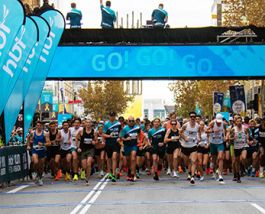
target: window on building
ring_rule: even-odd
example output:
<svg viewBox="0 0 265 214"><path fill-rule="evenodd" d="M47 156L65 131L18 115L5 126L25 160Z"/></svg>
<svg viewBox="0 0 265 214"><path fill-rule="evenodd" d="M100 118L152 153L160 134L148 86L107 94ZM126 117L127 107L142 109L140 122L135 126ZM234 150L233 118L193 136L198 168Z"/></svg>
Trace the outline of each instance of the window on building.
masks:
<svg viewBox="0 0 265 214"><path fill-rule="evenodd" d="M149 110L148 109L144 109L144 118L149 118Z"/></svg>
<svg viewBox="0 0 265 214"><path fill-rule="evenodd" d="M165 118L165 110L163 109L156 109L152 112L154 112L153 116L154 114L154 118L166 119Z"/></svg>

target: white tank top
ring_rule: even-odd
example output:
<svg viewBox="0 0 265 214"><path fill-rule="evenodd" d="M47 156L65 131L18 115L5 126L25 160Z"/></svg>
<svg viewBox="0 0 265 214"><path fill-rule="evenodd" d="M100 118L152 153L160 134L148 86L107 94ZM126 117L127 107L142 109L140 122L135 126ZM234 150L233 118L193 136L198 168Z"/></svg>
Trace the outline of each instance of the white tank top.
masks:
<svg viewBox="0 0 265 214"><path fill-rule="evenodd" d="M70 129L71 137L71 148L77 148L78 145L79 147L80 142L77 142L77 147L75 142L76 138L76 134L77 135L79 131L83 130L82 126L81 128L80 126L77 130L75 127L71 127Z"/></svg>
<svg viewBox="0 0 265 214"><path fill-rule="evenodd" d="M214 123L213 130L214 132L210 134L210 143L213 144L222 144L224 141L224 125L223 121L219 127L216 122L215 120Z"/></svg>
<svg viewBox="0 0 265 214"><path fill-rule="evenodd" d="M61 149L63 150L67 150L71 149L71 144L72 140L71 139L71 134L69 129L67 133L66 134L64 130L61 130L61 138L62 136L61 143Z"/></svg>
<svg viewBox="0 0 265 214"><path fill-rule="evenodd" d="M181 141L180 140L182 146L185 148L191 148L197 146L198 139L197 138L199 129L199 125L196 123L194 127L191 127L190 122L188 122L186 126L186 128L184 132L184 134L188 139L187 143L183 138Z"/></svg>
<svg viewBox="0 0 265 214"><path fill-rule="evenodd" d="M241 149L247 147L248 147L247 141L247 137L245 131L245 129L242 125L242 129L239 131L238 127L236 125L234 128L234 149Z"/></svg>
<svg viewBox="0 0 265 214"><path fill-rule="evenodd" d="M205 129L202 133L201 131L201 140L198 145L202 147L206 146L208 142L208 135L205 131Z"/></svg>

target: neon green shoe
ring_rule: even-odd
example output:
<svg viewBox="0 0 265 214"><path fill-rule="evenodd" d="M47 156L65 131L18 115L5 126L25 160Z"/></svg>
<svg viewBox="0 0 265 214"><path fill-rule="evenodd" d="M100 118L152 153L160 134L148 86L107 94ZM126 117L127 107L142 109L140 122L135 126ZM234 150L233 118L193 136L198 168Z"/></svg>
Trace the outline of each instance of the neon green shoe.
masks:
<svg viewBox="0 0 265 214"><path fill-rule="evenodd" d="M76 173L73 178L73 181L78 181L78 175Z"/></svg>
<svg viewBox="0 0 265 214"><path fill-rule="evenodd" d="M264 178L264 173L262 172L259 173L259 178Z"/></svg>
<svg viewBox="0 0 265 214"><path fill-rule="evenodd" d="M86 175L84 170L81 170L81 175L80 176L81 180L85 180L86 179Z"/></svg>

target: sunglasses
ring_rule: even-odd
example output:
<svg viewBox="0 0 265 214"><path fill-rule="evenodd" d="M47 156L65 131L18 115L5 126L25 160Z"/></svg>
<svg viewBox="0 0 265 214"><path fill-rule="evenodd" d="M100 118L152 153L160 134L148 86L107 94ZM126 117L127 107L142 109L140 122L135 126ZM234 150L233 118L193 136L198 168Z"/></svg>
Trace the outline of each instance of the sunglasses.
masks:
<svg viewBox="0 0 265 214"><path fill-rule="evenodd" d="M176 125L176 123L171 123L171 125Z"/></svg>
<svg viewBox="0 0 265 214"><path fill-rule="evenodd" d="M135 122L135 120L128 120L128 122Z"/></svg>
<svg viewBox="0 0 265 214"><path fill-rule="evenodd" d="M190 116L190 118L196 118L196 116Z"/></svg>

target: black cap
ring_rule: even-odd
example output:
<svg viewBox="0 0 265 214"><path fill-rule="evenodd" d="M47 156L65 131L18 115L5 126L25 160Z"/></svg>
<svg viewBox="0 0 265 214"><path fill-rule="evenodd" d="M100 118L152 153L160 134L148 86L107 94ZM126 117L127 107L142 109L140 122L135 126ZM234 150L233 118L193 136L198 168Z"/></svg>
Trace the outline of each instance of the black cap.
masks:
<svg viewBox="0 0 265 214"><path fill-rule="evenodd" d="M111 116L116 116L116 112L112 111L108 114Z"/></svg>

